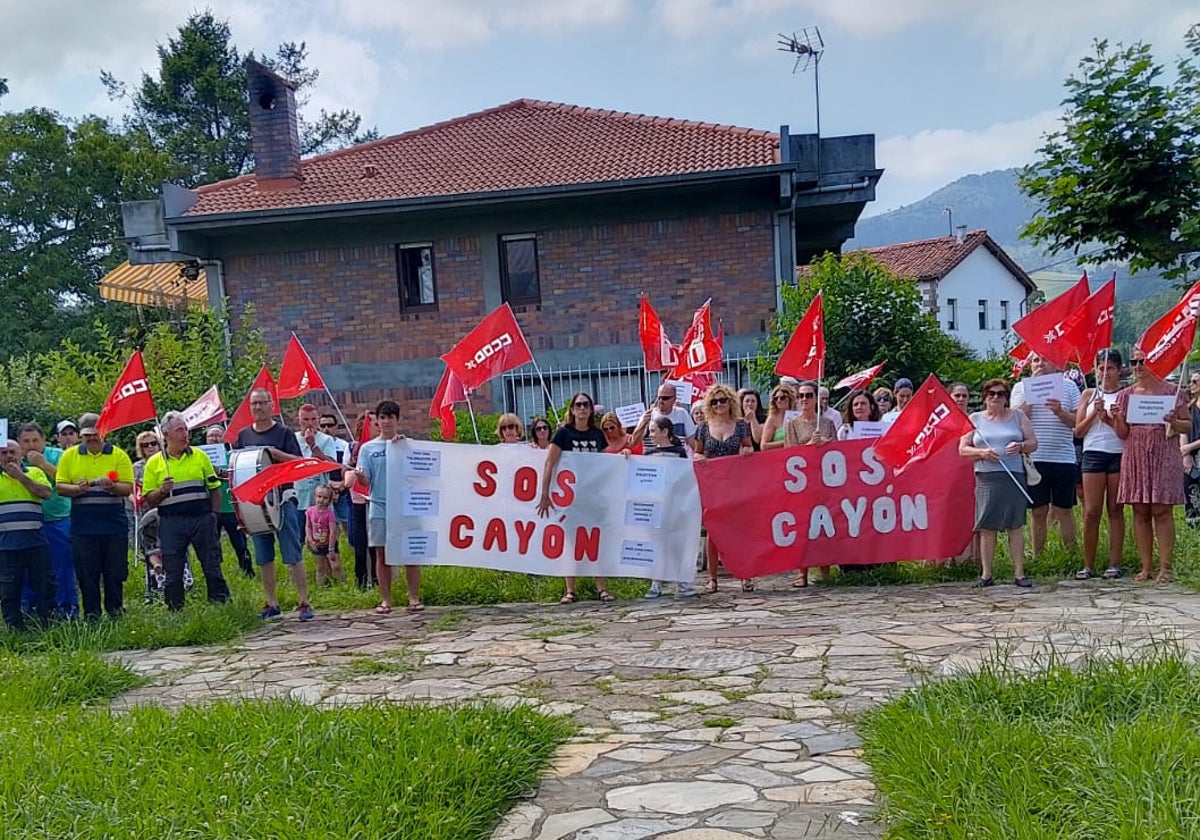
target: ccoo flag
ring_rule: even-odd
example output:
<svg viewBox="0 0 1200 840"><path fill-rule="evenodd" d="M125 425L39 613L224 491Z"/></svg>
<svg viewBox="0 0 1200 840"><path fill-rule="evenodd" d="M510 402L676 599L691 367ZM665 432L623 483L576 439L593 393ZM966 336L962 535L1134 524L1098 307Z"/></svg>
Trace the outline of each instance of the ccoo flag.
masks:
<svg viewBox="0 0 1200 840"><path fill-rule="evenodd" d="M973 427L969 418L953 400L937 377L931 374L914 394L896 420L874 444L875 454L881 462L891 467L897 475L913 464L928 458L943 447L956 441Z"/></svg>
<svg viewBox="0 0 1200 840"><path fill-rule="evenodd" d="M97 425L97 431L103 436L114 430L143 422L157 420L156 408L148 384L142 355L140 350L133 353L104 404Z"/></svg>

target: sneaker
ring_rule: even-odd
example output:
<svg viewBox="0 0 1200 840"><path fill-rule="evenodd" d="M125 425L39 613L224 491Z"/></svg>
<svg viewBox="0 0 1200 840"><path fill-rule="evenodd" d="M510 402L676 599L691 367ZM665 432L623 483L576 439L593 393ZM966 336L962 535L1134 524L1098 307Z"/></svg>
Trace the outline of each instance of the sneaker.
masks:
<svg viewBox="0 0 1200 840"><path fill-rule="evenodd" d="M1032 580L1027 577L1022 577L1014 580L1014 585L1021 588L1031 588L1033 584Z"/></svg>
<svg viewBox="0 0 1200 840"><path fill-rule="evenodd" d="M314 619L314 612L311 606L307 603L301 602L298 607L298 620L303 621L310 621Z"/></svg>
<svg viewBox="0 0 1200 840"><path fill-rule="evenodd" d="M654 582L643 597L646 599L654 599L658 598L662 595L661 586L656 582Z"/></svg>
<svg viewBox="0 0 1200 840"><path fill-rule="evenodd" d="M265 621L268 620L277 620L282 618L282 612L279 606L265 605L263 609L259 613L259 618Z"/></svg>
<svg viewBox="0 0 1200 840"><path fill-rule="evenodd" d="M696 597L698 593L693 583L685 581L677 584L675 596L676 599Z"/></svg>
<svg viewBox="0 0 1200 840"><path fill-rule="evenodd" d="M984 588L991 587L995 584L992 578L980 578L971 584L971 588Z"/></svg>
<svg viewBox="0 0 1200 840"><path fill-rule="evenodd" d="M1117 567L1110 566L1105 569L1102 575L1103 578L1107 580L1113 580L1123 578L1123 573L1121 569Z"/></svg>
<svg viewBox="0 0 1200 840"><path fill-rule="evenodd" d="M1087 568L1083 568L1075 573L1075 580L1082 581L1090 580L1096 576L1093 570Z"/></svg>

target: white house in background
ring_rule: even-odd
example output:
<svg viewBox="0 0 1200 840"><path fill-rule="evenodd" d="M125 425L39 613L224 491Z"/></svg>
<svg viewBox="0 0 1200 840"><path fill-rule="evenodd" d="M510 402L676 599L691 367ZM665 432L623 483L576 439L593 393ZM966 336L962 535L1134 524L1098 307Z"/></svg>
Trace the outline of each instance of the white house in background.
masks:
<svg viewBox="0 0 1200 840"><path fill-rule="evenodd" d="M928 310L947 334L960 340L983 357L990 352L1003 353L1005 336L1013 322L1026 313L1026 298L1037 289L1035 283L983 229L956 236L948 236L846 252L868 254L897 275L914 280L920 288Z"/></svg>

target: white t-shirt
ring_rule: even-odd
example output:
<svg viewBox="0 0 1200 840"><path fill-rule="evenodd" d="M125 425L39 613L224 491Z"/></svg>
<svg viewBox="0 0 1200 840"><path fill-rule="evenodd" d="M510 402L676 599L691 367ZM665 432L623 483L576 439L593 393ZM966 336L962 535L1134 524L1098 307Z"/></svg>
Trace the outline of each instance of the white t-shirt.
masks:
<svg viewBox="0 0 1200 840"><path fill-rule="evenodd" d="M842 414L835 409L831 407L824 410L823 414L836 428L843 424L844 422Z"/></svg>
<svg viewBox="0 0 1200 840"><path fill-rule="evenodd" d="M1077 462L1074 444L1073 422L1068 426L1045 405L1032 405L1030 419L1039 447L1031 456L1035 463L1040 462L1073 464ZM1080 391L1072 380L1063 376L1061 408L1074 416L1080 402ZM1014 384L1010 398L1010 407L1020 410L1025 403L1023 381Z"/></svg>
<svg viewBox="0 0 1200 840"><path fill-rule="evenodd" d="M651 409L651 421L655 420L660 417L667 417L671 420L675 434L682 442L694 437L696 427L689 410L682 407L676 406L670 413L664 413L655 408ZM644 434L643 448L645 452L649 453L655 448L649 437L648 424Z"/></svg>

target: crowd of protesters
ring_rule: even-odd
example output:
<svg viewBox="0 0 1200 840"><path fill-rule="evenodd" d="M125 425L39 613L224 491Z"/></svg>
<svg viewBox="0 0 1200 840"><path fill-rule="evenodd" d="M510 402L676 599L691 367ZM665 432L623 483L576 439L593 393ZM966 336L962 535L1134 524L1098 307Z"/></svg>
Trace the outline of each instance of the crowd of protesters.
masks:
<svg viewBox="0 0 1200 840"><path fill-rule="evenodd" d="M199 573L209 600L220 603L231 597L221 566L221 533L228 539L241 574L260 580L265 598L262 619L280 618L275 561L281 558L299 594L298 619L313 619L304 554L312 557L319 587L345 581L338 536L345 533L354 556L353 583L380 591L379 614L391 613L391 568L386 561L386 443L399 439L400 405L386 399L346 430L335 415L304 404L293 429L278 420L270 393L254 390L248 400L254 423L239 433L232 448L264 447L274 462L313 457L331 462L328 473L281 489L279 528L247 539L235 513L228 470L191 443L189 427L177 412L166 413L156 431L138 434L132 458L100 433L95 413L57 423L51 444L38 424L25 423L0 451L0 611L9 628L22 629L28 615L41 620L121 616L132 547L144 568L147 601L160 597L168 609L180 610ZM1035 402L1025 392L1025 381L988 380L958 452L972 461L975 475L975 539L960 558L980 562L976 587L990 587L999 534L1005 534L1015 585L1032 586L1025 572L1025 526L1034 558L1043 552L1052 526L1072 556L1080 550L1074 509L1082 498L1082 547L1076 579L1121 578L1126 506L1131 509L1139 580L1171 581L1175 541L1174 506L1185 505L1188 524L1200 526L1200 372L1182 387L1154 378L1136 347L1126 365L1118 349L1102 350L1086 377L1075 371L1061 372L1036 355L1029 359L1033 376L1062 375L1059 396ZM911 379L901 377L887 387L854 389L833 407L828 390L817 383L783 377L762 400L758 391L714 383L688 407L679 404L677 386L665 381L635 427L624 428L614 413L601 411L589 393L575 393L561 422L502 414L495 430L501 445L528 445L546 452L538 512L544 516L551 505L547 493L563 452L636 454L709 460L877 435L902 412L915 392ZM1173 408L1157 423L1130 423L1130 399L1144 395L1173 397ZM692 579L652 582L646 598L659 598L670 584L679 598L698 594ZM708 593L717 592L721 557L712 545L701 562ZM420 565L405 566L408 611L420 611ZM965 412L972 404L968 385L955 382L948 393ZM1107 517L1109 540L1104 565L1097 567L1101 520ZM565 579L564 605L577 600L574 577ZM206 429L206 443L221 446L223 426ZM603 578L595 579L599 600L614 600ZM792 586L808 586L808 570L802 569ZM359 445L367 422L374 436ZM742 580L742 591L754 591L754 580Z"/></svg>

